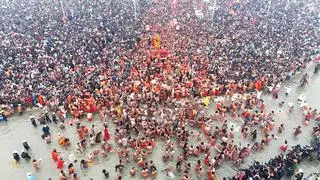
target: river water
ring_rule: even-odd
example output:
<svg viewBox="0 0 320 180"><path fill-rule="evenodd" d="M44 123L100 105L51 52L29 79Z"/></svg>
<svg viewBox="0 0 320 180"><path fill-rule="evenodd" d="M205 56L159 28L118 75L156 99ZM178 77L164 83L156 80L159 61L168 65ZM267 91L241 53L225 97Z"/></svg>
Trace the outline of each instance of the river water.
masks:
<svg viewBox="0 0 320 180"><path fill-rule="evenodd" d="M52 143L48 145L42 140L40 136L42 132L41 127L35 128L30 124L30 116L36 116L42 111L38 109L32 110L28 110L21 116L10 117L8 122L0 122L0 140L1 146L0 163L0 173L1 179L9 179L17 180L26 179L27 172L32 172L35 176L37 180L45 180L50 177L54 180L59 179L59 173L54 162L52 161L50 153L55 148L62 153L62 157L69 163L68 158L70 154L75 154L78 160L87 156L90 151L87 150L82 156L75 153L75 144L77 137L75 127L67 126L66 130L61 131L53 124L49 125L53 135ZM312 73L314 65L311 63L307 69L311 78L308 86L304 88L297 87L299 81L302 73L299 73L289 81L284 84L292 85L293 89L289 97L285 97L283 87L278 100L274 100L270 95L263 94L263 98L266 102L268 111L275 110L277 118L275 118L276 126L280 124L285 124L286 129L284 133L278 136L278 140L274 141L262 151L250 155L240 167L236 167L228 163L224 163L221 168L217 169L218 178L234 175L237 171L237 169L247 167L253 160L260 161L266 161L278 154L280 145L283 144L285 139L288 140L289 145L302 144L309 144L311 137L311 129L315 122L311 122L308 128L302 125L302 111L298 108L293 113L289 113L286 105L283 109L279 109L278 103L282 101L288 102L292 102L298 107L297 100L298 95L304 92L308 104L313 108L320 109L320 75L316 75ZM77 172L81 179L88 180L91 178L98 180L103 179L101 171L105 169L110 172L111 179L115 179L118 174L115 171L114 166L119 163L118 157L115 153L111 153L106 159L101 158L85 172L81 171L79 167L79 163L74 164ZM26 162L23 160L18 164L13 163L12 152L16 149L19 153L22 149L22 140L27 140L32 150L32 156L37 159L42 158L41 168L37 173L33 168L31 162ZM162 161L162 154L164 150L164 142L157 140L157 144L149 159L153 159L158 170L158 176L154 179L168 179L164 170L167 164ZM318 161L301 163L301 167L307 174L313 172L319 172L320 166ZM70 138L72 143L69 149L63 149L58 146L57 137L58 133ZM128 173L129 169L135 165L132 163L127 164L123 175L124 179L143 179L137 174L135 178L129 178ZM299 125L302 126L302 134L297 139L293 138L293 129ZM88 123L89 128L94 123L98 129L102 131L102 123L97 119L92 123ZM194 179L197 179L194 172L195 163L198 158L190 158ZM247 144L237 133L234 140L243 144ZM236 128L240 126L240 122L230 119L230 121ZM114 131L114 126L110 124L109 129L112 138ZM171 179L181 179L181 175L174 171L175 177ZM171 161L172 166L175 167L175 162ZM213 108L212 104L209 109ZM276 130L272 131L276 134ZM89 150L94 148L88 148Z"/></svg>

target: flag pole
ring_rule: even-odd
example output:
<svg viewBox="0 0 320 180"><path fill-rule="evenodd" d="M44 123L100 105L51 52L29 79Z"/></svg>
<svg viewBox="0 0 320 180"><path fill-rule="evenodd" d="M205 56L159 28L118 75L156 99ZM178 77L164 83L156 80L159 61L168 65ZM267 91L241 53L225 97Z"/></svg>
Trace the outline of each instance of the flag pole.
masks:
<svg viewBox="0 0 320 180"><path fill-rule="evenodd" d="M62 1L63 0L60 0L61 7L62 9L64 19L66 17L64 7Z"/></svg>
<svg viewBox="0 0 320 180"><path fill-rule="evenodd" d="M217 0L214 0L214 3L212 15L212 22L213 24L213 20L216 8L217 4Z"/></svg>
<svg viewBox="0 0 320 180"><path fill-rule="evenodd" d="M271 5L271 1L273 0L269 0L269 3L267 11L267 16L269 13Z"/></svg>
<svg viewBox="0 0 320 180"><path fill-rule="evenodd" d="M136 22L137 20L137 13L136 0L133 0L134 6L134 16Z"/></svg>

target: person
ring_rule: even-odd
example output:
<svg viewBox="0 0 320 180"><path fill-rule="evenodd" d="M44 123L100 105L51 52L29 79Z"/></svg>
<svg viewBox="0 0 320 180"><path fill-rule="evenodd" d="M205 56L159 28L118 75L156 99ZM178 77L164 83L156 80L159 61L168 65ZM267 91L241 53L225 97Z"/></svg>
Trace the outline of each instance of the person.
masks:
<svg viewBox="0 0 320 180"><path fill-rule="evenodd" d="M149 172L154 178L157 174L157 169L155 165L152 160L150 160L149 167Z"/></svg>
<svg viewBox="0 0 320 180"><path fill-rule="evenodd" d="M82 170L86 170L88 167L88 162L86 160L82 159L80 162L80 169Z"/></svg>
<svg viewBox="0 0 320 180"><path fill-rule="evenodd" d="M13 159L17 162L21 161L20 160L20 156L17 151L14 151L13 154Z"/></svg>
<svg viewBox="0 0 320 180"><path fill-rule="evenodd" d="M83 147L81 142L77 142L76 147L78 153L80 153L84 152L85 149L84 145Z"/></svg>
<svg viewBox="0 0 320 180"><path fill-rule="evenodd" d="M87 118L88 122L92 122L94 118L92 113L90 112L88 113L87 114Z"/></svg>
<svg viewBox="0 0 320 180"><path fill-rule="evenodd" d="M29 151L30 147L28 144L28 143L25 139L22 144L25 150L28 151Z"/></svg>
<svg viewBox="0 0 320 180"><path fill-rule="evenodd" d="M103 168L102 172L106 180L107 179L109 178L109 172L108 172L104 169Z"/></svg>
<svg viewBox="0 0 320 180"><path fill-rule="evenodd" d="M68 165L68 169L69 175L73 175L75 172L75 171L74 167L72 163L71 163Z"/></svg>
<svg viewBox="0 0 320 180"><path fill-rule="evenodd" d="M91 145L92 146L96 144L95 140L95 136L92 134L90 134L89 137L89 141Z"/></svg>
<svg viewBox="0 0 320 180"><path fill-rule="evenodd" d="M45 124L42 129L43 133L42 138L43 138L43 140L46 135L50 135L50 128Z"/></svg>
<svg viewBox="0 0 320 180"><path fill-rule="evenodd" d="M37 124L34 118L35 117L31 117L30 119L32 124L36 129L37 125Z"/></svg>
<svg viewBox="0 0 320 180"><path fill-rule="evenodd" d="M196 172L198 177L201 177L202 175L202 167L201 162L199 159L196 164L196 171L195 169Z"/></svg>
<svg viewBox="0 0 320 180"><path fill-rule="evenodd" d="M130 171L130 175L131 177L135 176L135 175L137 172L136 168L134 167L132 167Z"/></svg>
<svg viewBox="0 0 320 180"><path fill-rule="evenodd" d="M306 98L305 94L301 93L303 94L300 94L298 98L298 102L304 102Z"/></svg>
<svg viewBox="0 0 320 180"><path fill-rule="evenodd" d="M291 113L294 111L294 107L293 103L289 102L288 105L290 114Z"/></svg>
<svg viewBox="0 0 320 180"><path fill-rule="evenodd" d="M21 116L23 113L23 108L21 104L18 104L18 107L17 107L19 115Z"/></svg>
<svg viewBox="0 0 320 180"><path fill-rule="evenodd" d="M120 158L119 163L119 164L115 166L115 173L116 171L117 173L118 169L121 174L124 168L123 162Z"/></svg>
<svg viewBox="0 0 320 180"><path fill-rule="evenodd" d="M296 129L295 127L294 136L297 137L300 133L301 135L302 130L301 132L301 127L299 125Z"/></svg>
<svg viewBox="0 0 320 180"><path fill-rule="evenodd" d="M7 121L7 115L3 114L5 113L0 113L0 121L1 121L4 120L2 121Z"/></svg>
<svg viewBox="0 0 320 180"><path fill-rule="evenodd" d="M143 178L147 178L149 176L149 172L148 167L144 166L146 167L143 167L142 171L141 169L141 175Z"/></svg>
<svg viewBox="0 0 320 180"><path fill-rule="evenodd" d="M303 170L301 169L299 169L297 173L295 175L296 180L302 180L304 175Z"/></svg>
<svg viewBox="0 0 320 180"><path fill-rule="evenodd" d="M67 178L67 177L66 173L62 170L60 170L60 180L66 180Z"/></svg>
<svg viewBox="0 0 320 180"><path fill-rule="evenodd" d="M63 147L68 146L70 145L70 141L69 138L65 138L65 137L59 134L58 135L58 144Z"/></svg>
<svg viewBox="0 0 320 180"><path fill-rule="evenodd" d="M78 180L78 176L77 173L75 173L71 175L71 180Z"/></svg>
<svg viewBox="0 0 320 180"><path fill-rule="evenodd" d="M286 96L288 96L292 90L292 87L288 85L289 86L284 86L286 90L285 93Z"/></svg>
<svg viewBox="0 0 320 180"><path fill-rule="evenodd" d="M52 114L52 120L56 125L58 122L58 120L54 111Z"/></svg>
<svg viewBox="0 0 320 180"><path fill-rule="evenodd" d="M288 145L287 146L288 143L286 139L284 144L280 146L280 150L283 152L286 152Z"/></svg>
<svg viewBox="0 0 320 180"><path fill-rule="evenodd" d="M34 167L36 171L40 169L40 166L42 159L36 160L37 159L33 159L33 167Z"/></svg>
<svg viewBox="0 0 320 180"><path fill-rule="evenodd" d="M41 125L45 125L46 123L45 118L42 112L39 116L39 119L38 120Z"/></svg>
<svg viewBox="0 0 320 180"><path fill-rule="evenodd" d="M47 123L51 123L52 121L49 116L49 114L47 110L44 115Z"/></svg>
<svg viewBox="0 0 320 180"><path fill-rule="evenodd" d="M64 160L61 158L59 158L56 165L57 169L62 169L64 165Z"/></svg>
<svg viewBox="0 0 320 180"><path fill-rule="evenodd" d="M309 77L307 73L305 73L300 81L300 86L302 87L306 84L308 84L308 81Z"/></svg>
<svg viewBox="0 0 320 180"><path fill-rule="evenodd" d="M319 38L312 13L306 13L305 2L295 6L289 6L287 11L282 11L281 2L270 11L268 18L263 18L266 12L257 10L259 1L245 2L240 1L232 5L232 13L222 9L230 9L229 3L221 3L218 18L214 18L217 28L211 27L206 20L193 18L192 3L179 3L178 7L167 8L171 5L165 1L160 1L140 10L149 12L144 16L140 16L138 21L133 21L130 4L113 1L109 5L104 1L69 1L77 11L67 13L68 18L60 19L61 11L51 11L52 3L42 4L26 1L22 4L12 3L7 13L2 13L3 19L1 55L3 60L1 64L0 85L1 104L18 104L26 98L41 107L47 105L51 107L58 106L61 119L66 117L66 112L70 112L77 120L95 111L96 105L107 108L106 112L115 123L117 127L114 139L120 147L122 142L126 147L126 136L136 130L139 138L128 144L137 149L145 149L150 137L159 137L165 139L174 136L183 148L183 155L186 160L194 155L207 151L203 144L192 153L193 148L190 144L189 126L204 126L205 135L211 135L211 119L206 119L201 112L203 108L193 101L200 98L227 95L227 100L235 93L243 94L244 101L235 99L234 112L250 109L245 116L247 127L242 130L245 139L254 121L265 128L266 132L272 129L265 117L257 117L251 110L256 108L257 98L252 94L245 93L259 91L269 87L277 98L279 87L278 83L305 67L312 50L318 45ZM234 142L228 137L227 128L223 128L211 139L215 139L213 144L223 138L215 164L222 164ZM230 108L225 107L227 103L221 101L216 116L223 121ZM137 156L143 166L149 155L144 150L136 151ZM172 20L171 12L179 19L178 26L172 28L164 24ZM140 25L156 26L154 22L161 25L150 31L143 28L134 28ZM127 33L139 36L136 42L127 42ZM174 146L166 151L168 159L172 158ZM156 43L152 43L151 35L156 30ZM103 134L106 141L110 139L109 132ZM158 118L159 109L163 109L162 118ZM268 144L268 136L260 144ZM237 146L233 158L238 159ZM30 12L32 18L25 16L24 12ZM266 108L261 102L261 111L265 112ZM184 179L190 179L188 170ZM288 33L287 26L294 30ZM208 46L214 47L207 53ZM33 12L39 13L34 19ZM91 11L83 13L80 9ZM211 44L205 43L206 38ZM154 49L160 52L150 52ZM152 151L151 145L147 150ZM211 158L207 158L207 165ZM127 156L127 153L118 154ZM142 140L140 137L148 137ZM259 99L260 94L256 93Z"/></svg>
<svg viewBox="0 0 320 180"><path fill-rule="evenodd" d="M29 154L24 150L22 150L21 155L22 158L26 160L30 160L31 158Z"/></svg>
<svg viewBox="0 0 320 180"><path fill-rule="evenodd" d="M51 142L51 136L48 134L46 134L44 138L45 142L48 144L52 143Z"/></svg>
<svg viewBox="0 0 320 180"><path fill-rule="evenodd" d="M51 157L56 163L58 160L58 154L59 154L56 149L53 149L52 153L51 151Z"/></svg>
<svg viewBox="0 0 320 180"><path fill-rule="evenodd" d="M97 133L95 137L95 143L100 143L102 138L102 132L101 131Z"/></svg>
<svg viewBox="0 0 320 180"><path fill-rule="evenodd" d="M255 128L255 130L251 132L252 140L254 143L256 141L257 137L257 130Z"/></svg>
<svg viewBox="0 0 320 180"><path fill-rule="evenodd" d="M27 180L35 180L35 176L31 174L33 173L30 172L28 173L27 174Z"/></svg>
<svg viewBox="0 0 320 180"><path fill-rule="evenodd" d="M176 170L179 172L181 172L182 168L181 170L181 166L182 160L178 160L176 164Z"/></svg>
<svg viewBox="0 0 320 180"><path fill-rule="evenodd" d="M106 124L104 127L104 139L105 141L109 141L110 139L109 130L108 132L108 127Z"/></svg>
<svg viewBox="0 0 320 180"><path fill-rule="evenodd" d="M84 136L83 138L84 134L83 129L80 125L81 124L77 124L77 130L80 142L82 139L83 141Z"/></svg>
<svg viewBox="0 0 320 180"><path fill-rule="evenodd" d="M171 178L175 177L173 171L172 170L172 166L168 164L165 169L166 171L167 176L170 178Z"/></svg>
<svg viewBox="0 0 320 180"><path fill-rule="evenodd" d="M63 122L60 122L59 124L59 128L62 130L66 129L65 128L65 126Z"/></svg>

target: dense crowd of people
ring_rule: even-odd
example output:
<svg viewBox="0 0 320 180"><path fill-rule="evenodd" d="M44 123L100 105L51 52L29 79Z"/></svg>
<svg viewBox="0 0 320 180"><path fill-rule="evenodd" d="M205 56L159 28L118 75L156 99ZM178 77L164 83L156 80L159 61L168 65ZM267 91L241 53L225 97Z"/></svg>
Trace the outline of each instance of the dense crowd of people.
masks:
<svg viewBox="0 0 320 180"><path fill-rule="evenodd" d="M320 125L319 125L313 129L313 135L314 137L312 141L311 146L305 146L301 147L300 145L293 146L291 150L285 155L281 154L277 156L273 159L266 163L255 162L253 165L246 169L242 170L234 177L229 179L271 179L281 179L287 176L295 176L296 179L301 180L306 178L309 179L316 179L316 180L320 179L320 173L313 173L307 177L301 168L299 168L299 164L304 160L308 161L312 161L316 155L316 159L320 160L320 141L319 137L320 129Z"/></svg>
<svg viewBox="0 0 320 180"><path fill-rule="evenodd" d="M265 4L253 1L238 3L231 1L224 1L218 9L212 26L211 21L196 18L192 10L195 5L192 0L173 6L175 10L170 10L170 6L166 1L140 6L145 11L136 22L134 19L132 5L125 1L75 1L66 1L62 12L59 1L40 2L32 1L21 3L13 1L6 7L1 9L2 20L1 35L1 104L17 107L21 103L24 108L36 103L61 106L70 111L67 100L70 95L72 104L77 98L84 96L93 96L94 100L101 103L99 97L104 97L109 90L125 97L132 93L143 94L144 90L158 96L167 93L182 97L224 94L227 90L245 92L256 89L260 90L269 85L273 85L290 77L298 70L304 67L310 59L310 55L319 45L317 24L319 23L316 11L302 2L291 4L287 10L283 10L281 2L275 3L268 14L266 11ZM159 48L153 42L157 33L161 41Z"/></svg>
<svg viewBox="0 0 320 180"><path fill-rule="evenodd" d="M267 2L249 0L240 2L231 0L219 2L214 14L210 9L214 2L170 0L166 1L131 1L127 0L113 1L106 0L86 1L61 0L47 1L30 0L25 2L10 1L1 7L0 13L2 20L0 35L0 100L2 115L9 116L17 110L20 114L27 108L38 107L46 110L38 116L31 119L33 126L42 125L43 137L46 143L51 143L51 133L49 125L53 120L61 129L76 128L78 135L78 142L74 143L67 137L59 135L59 146L69 146L75 144L78 154L90 151L88 157L81 160L81 166L83 170L99 156L107 156L109 152L116 151L121 159L115 170L122 172L128 160L134 160L140 168L133 167L129 172L133 176L139 171L142 177L156 176L157 169L153 161L147 158L156 146L156 139L162 139L166 144L163 161L177 160L176 171L181 173L184 180L191 179L191 165L187 158L205 155L204 161L197 161L194 168L198 176L214 179L216 169L225 161L230 161L238 165L251 153L261 150L275 138L274 127L281 133L286 127L274 124L274 111L267 111L265 103L261 98L261 92L270 92L277 99L282 82L305 68L319 44L319 4L312 4L307 1L292 2L288 5L283 2L273 2L271 7ZM227 117L243 121L241 128L241 138L252 140L252 144L239 146L233 140L235 135L234 127L228 127ZM303 124L307 125L310 120L319 119L318 111L307 106L306 102L302 99L301 104L306 117ZM51 155L60 171L61 180L68 176L63 170L65 162L54 149ZM95 113L99 113L102 125L89 127L82 123L86 118L89 123L95 121ZM216 111L212 114L207 113L206 108L209 103L216 101ZM70 177L76 179L72 160L68 167ZM116 127L115 134L110 135L108 129L112 122ZM201 9L204 17L198 17L193 9ZM172 176L173 168L169 166L165 168L168 176ZM301 133L299 125L293 135L297 136ZM89 148L88 144L93 146L100 144L102 148ZM190 144L190 139L196 139L199 144ZM261 142L258 134L259 130L264 133ZM222 127L215 126L215 121L222 122ZM117 144L109 144L112 136ZM175 156L177 147L182 153ZM291 87L286 87L288 95L291 91ZM289 112L294 109L293 105L289 105ZM190 127L198 130L191 132ZM106 177L108 172L102 172Z"/></svg>

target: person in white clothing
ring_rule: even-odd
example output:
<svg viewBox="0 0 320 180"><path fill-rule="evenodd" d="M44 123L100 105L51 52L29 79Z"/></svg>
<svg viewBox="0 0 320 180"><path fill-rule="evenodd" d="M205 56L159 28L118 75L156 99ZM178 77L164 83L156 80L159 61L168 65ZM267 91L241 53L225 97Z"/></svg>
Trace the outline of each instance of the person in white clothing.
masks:
<svg viewBox="0 0 320 180"><path fill-rule="evenodd" d="M284 86L286 90L285 95L288 96L292 90L292 87L290 86Z"/></svg>

